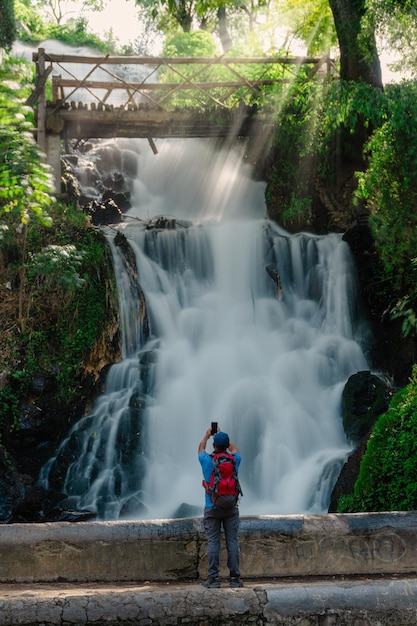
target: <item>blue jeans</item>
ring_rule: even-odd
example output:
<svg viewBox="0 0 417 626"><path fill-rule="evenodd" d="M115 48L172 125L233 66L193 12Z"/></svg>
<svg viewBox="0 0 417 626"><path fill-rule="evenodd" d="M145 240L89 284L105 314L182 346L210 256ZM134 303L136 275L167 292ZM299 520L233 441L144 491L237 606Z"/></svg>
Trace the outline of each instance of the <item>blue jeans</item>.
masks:
<svg viewBox="0 0 417 626"><path fill-rule="evenodd" d="M231 577L240 577L239 562L239 545L238 541L239 519L239 509L236 507L231 515L223 516L219 515L218 510L211 508L205 508L203 522L208 545L207 549L208 565L208 577L217 577L219 573L220 543L221 531L222 525L225 535L226 545L228 557L227 564Z"/></svg>

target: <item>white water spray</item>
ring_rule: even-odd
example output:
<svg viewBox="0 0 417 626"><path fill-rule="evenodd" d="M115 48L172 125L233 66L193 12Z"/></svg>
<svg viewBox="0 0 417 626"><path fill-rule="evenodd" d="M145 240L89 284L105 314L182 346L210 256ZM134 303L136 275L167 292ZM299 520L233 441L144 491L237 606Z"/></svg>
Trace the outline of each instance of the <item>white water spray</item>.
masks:
<svg viewBox="0 0 417 626"><path fill-rule="evenodd" d="M241 514L325 513L335 480L350 449L343 432L340 413L342 388L351 374L368 367L361 345L362 320L356 305L355 273L348 248L339 236L289 235L264 218L263 184L250 181L237 153L216 155L203 141L165 142L160 153L149 162L146 144L140 141L139 176L135 184L136 203L122 230L135 253L140 285L145 297L150 333L144 341L137 295L127 279L121 249L112 242L118 283L124 342L124 360L110 369L105 394L99 398L92 413L78 423L41 475L47 486L66 468L65 491L73 498L75 506L95 510L100 518L165 518L201 514L204 498L196 449L211 421L217 421L243 453L240 475L244 496L241 501ZM162 214L178 219L176 229L148 229L133 217L147 218ZM265 268L272 263L281 279L281 294Z"/></svg>

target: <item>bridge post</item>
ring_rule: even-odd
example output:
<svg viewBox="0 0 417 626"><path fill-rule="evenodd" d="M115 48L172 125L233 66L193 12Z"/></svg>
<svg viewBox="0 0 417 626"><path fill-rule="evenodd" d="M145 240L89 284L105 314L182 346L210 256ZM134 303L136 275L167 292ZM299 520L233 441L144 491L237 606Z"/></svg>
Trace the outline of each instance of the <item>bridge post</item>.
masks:
<svg viewBox="0 0 417 626"><path fill-rule="evenodd" d="M46 163L51 167L54 180L54 191L59 193L61 186L60 139L58 132L63 129L49 128L47 118L47 110L46 93L45 88L47 79L52 70L52 66L46 69L45 64L46 55L44 48L39 48L36 57L36 88L34 92L28 100L29 105L37 100L37 142L39 147L45 156ZM51 129L54 132L46 132Z"/></svg>
<svg viewBox="0 0 417 626"><path fill-rule="evenodd" d="M37 142L41 150L45 152L47 148L46 143L46 104L45 81L45 51L43 48L39 48L38 53L38 57L36 65L38 92L38 102L37 111L38 115L37 124Z"/></svg>

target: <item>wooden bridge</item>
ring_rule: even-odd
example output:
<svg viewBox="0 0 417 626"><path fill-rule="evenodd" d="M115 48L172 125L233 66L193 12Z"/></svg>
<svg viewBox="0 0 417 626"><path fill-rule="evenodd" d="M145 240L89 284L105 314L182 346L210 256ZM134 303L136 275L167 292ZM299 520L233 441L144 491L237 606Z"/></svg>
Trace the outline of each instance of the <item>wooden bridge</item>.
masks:
<svg viewBox="0 0 417 626"><path fill-rule="evenodd" d="M53 166L56 179L60 176L59 161L61 140L89 138L146 137L155 152L153 138L192 137L248 137L259 132L265 135L272 132L275 124L277 96L298 77L308 80L318 76L328 76L334 72L334 62L328 57L279 57L235 58L224 56L213 58L182 57L172 58L150 57L83 56L51 54L40 48L33 56L36 67L36 85L28 103L36 107L38 145L46 152L48 162Z"/></svg>

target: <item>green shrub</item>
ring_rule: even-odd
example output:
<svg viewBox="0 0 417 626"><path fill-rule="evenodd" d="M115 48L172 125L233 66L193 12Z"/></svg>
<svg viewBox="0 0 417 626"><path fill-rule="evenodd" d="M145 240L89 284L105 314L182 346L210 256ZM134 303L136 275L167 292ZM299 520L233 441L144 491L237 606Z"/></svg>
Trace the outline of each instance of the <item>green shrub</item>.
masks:
<svg viewBox="0 0 417 626"><path fill-rule="evenodd" d="M14 0L3 0L0 4L0 48L4 48L8 51L11 48L16 38L16 30L14 8Z"/></svg>
<svg viewBox="0 0 417 626"><path fill-rule="evenodd" d="M384 279L389 282L392 298L398 298L397 303L392 312L394 317L402 318L404 335L417 330L416 316L417 304L417 269L416 262L417 238L417 81L405 81L400 84L388 86L386 93L387 106L385 120L374 132L366 147L368 162L367 169L358 175L358 199L366 204L370 212L370 223L381 260L384 267Z"/></svg>

